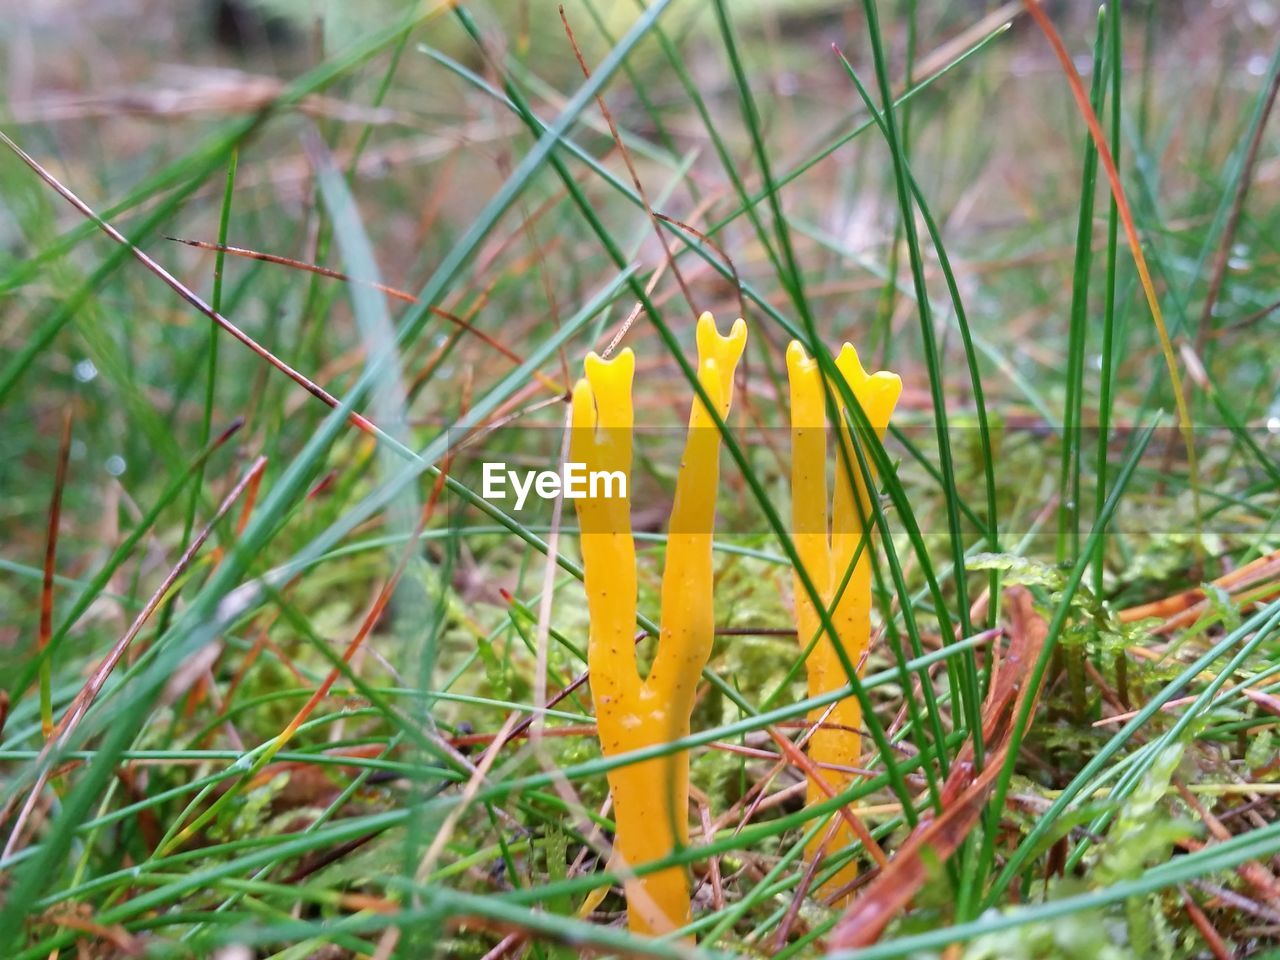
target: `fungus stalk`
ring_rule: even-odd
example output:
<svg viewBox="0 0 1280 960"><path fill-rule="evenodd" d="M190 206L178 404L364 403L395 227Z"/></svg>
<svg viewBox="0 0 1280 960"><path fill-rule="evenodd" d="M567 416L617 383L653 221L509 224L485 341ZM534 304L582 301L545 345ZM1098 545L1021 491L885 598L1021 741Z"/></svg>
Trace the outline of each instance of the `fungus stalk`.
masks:
<svg viewBox="0 0 1280 960"><path fill-rule="evenodd" d="M627 478L627 497L576 499L590 624L588 666L600 740L605 757L663 744L687 735L699 676L709 657L713 641L712 542L719 474L720 434L704 405L695 396L671 513L661 593L661 632L653 665L646 679L640 679L633 638L637 620L636 558L630 523L634 356L628 348L608 362L591 353L585 361L585 375L573 391L571 460L585 464L588 471L621 471ZM691 917L689 885L684 867L672 866L636 877L635 868L667 857L688 841L689 757L684 751L615 768L608 773L616 829L613 867L623 872L630 927L636 933L659 936L687 924ZM720 335L710 314L703 314L697 323L698 379L722 420L729 412L735 371L746 341L746 326L739 318L727 337Z"/></svg>
<svg viewBox="0 0 1280 960"><path fill-rule="evenodd" d="M836 643L861 676L870 641L871 580L870 547L871 501L852 444L839 391L831 384L831 394L840 413L838 450L830 525L828 521L826 393L817 361L807 356L800 342L793 341L786 352L790 387L792 516L794 542L800 561L827 609L836 635L834 643L798 574L794 577L796 626L802 650L818 639L806 661L809 696L825 695L849 682ZM808 742L808 753L824 783L838 793L854 781L861 754L862 708L856 697L850 696L829 707L812 711L809 722L823 721ZM846 343L834 363L881 440L901 391L901 379L895 374L881 371L869 376L852 346ZM831 828L816 835L806 851L810 860L844 850L857 839L847 823L837 820ZM850 860L819 888L820 893L833 894L857 877L857 862ZM812 777L807 791L810 805L827 799L828 795ZM852 462L844 461L847 450Z"/></svg>

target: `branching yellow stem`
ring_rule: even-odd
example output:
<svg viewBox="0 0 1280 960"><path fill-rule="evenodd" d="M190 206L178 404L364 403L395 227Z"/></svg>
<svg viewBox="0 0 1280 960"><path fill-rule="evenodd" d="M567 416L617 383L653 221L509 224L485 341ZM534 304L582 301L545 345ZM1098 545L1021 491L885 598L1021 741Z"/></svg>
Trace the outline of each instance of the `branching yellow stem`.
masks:
<svg viewBox="0 0 1280 960"><path fill-rule="evenodd" d="M810 697L827 693L849 682L835 643L839 642L849 662L860 669L870 642L871 571L869 552L858 547L869 534L871 500L856 459L846 464L844 451L854 451L838 391L833 390L841 416L830 532L828 522L826 398L818 363L807 355L799 342L791 342L787 355L790 390L792 450L792 518L794 542L801 562L830 614L837 639L821 629L821 619L797 573L795 580L795 619L802 648L819 638L806 662ZM901 378L889 372L866 374L853 347L846 342L835 363L877 435L882 438L901 391ZM814 762L854 768L860 763L862 714L859 702L852 696L837 702L809 741L809 755ZM841 823L832 831L819 835L809 844L808 857L833 853L856 841L850 826ZM845 886L857 876L857 862L849 862L819 889L829 894ZM837 792L851 783L855 774L826 769L821 776ZM827 799L817 782L809 782L809 803ZM814 711L809 719L816 723L826 711Z"/></svg>
<svg viewBox="0 0 1280 960"><path fill-rule="evenodd" d="M712 541L719 473L720 436L707 409L695 398L672 508L662 589L661 637L648 679L640 680L632 635L636 625L636 567L628 498L577 498L590 626L588 656L592 693L603 752L610 756L661 744L687 735L698 679L710 655L714 631L712 591ZM689 759L684 751L615 769L608 774L616 824L615 863L622 871L664 858L688 841ZM626 349L609 362L590 354L585 363L586 377L574 386L570 456L589 471L621 471L626 477L629 496L632 453L634 355ZM691 920L689 885L683 868L672 867L624 880L631 930L655 936L679 928ZM738 319L727 337L719 335L710 314L701 315L697 328L699 382L723 419L732 399L734 373L746 342L746 325Z"/></svg>

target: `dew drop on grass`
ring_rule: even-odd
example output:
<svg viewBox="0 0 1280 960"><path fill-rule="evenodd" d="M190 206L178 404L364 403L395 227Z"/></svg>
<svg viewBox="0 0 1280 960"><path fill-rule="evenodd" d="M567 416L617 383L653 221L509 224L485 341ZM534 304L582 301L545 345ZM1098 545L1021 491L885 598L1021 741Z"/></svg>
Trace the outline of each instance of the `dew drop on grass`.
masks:
<svg viewBox="0 0 1280 960"><path fill-rule="evenodd" d="M127 465L124 458L117 454L107 458L104 465L107 472L114 477L120 477L124 472Z"/></svg>
<svg viewBox="0 0 1280 960"><path fill-rule="evenodd" d="M95 379L98 374L97 368L91 359L86 358L81 360L76 363L73 369L73 375L80 383L87 383Z"/></svg>

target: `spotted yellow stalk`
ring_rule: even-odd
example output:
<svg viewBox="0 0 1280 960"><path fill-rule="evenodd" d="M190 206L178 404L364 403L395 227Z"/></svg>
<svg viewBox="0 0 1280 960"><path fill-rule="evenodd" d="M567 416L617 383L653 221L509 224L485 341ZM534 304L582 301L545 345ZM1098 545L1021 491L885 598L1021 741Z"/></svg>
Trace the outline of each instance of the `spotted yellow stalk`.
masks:
<svg viewBox="0 0 1280 960"><path fill-rule="evenodd" d="M712 538L719 478L720 434L705 406L695 397L676 485L661 592L661 636L648 678L640 679L633 640L637 613L635 548L631 532L629 497L575 499L580 529L590 627L588 665L600 739L605 757L654 746L688 735L698 678L709 657L713 641ZM689 759L684 751L616 768L608 773L615 823L614 866L624 873L630 928L640 934L661 935L687 924L691 917L689 884L684 869L676 866L635 877L631 870L668 856L688 839ZM591 353L574 391L570 459L591 471L619 471L626 476L629 496L632 453L634 356L628 348L608 362ZM720 335L710 314L703 314L697 323L698 379L722 420L729 412L735 371L746 341L746 326L739 318L727 337Z"/></svg>
<svg viewBox="0 0 1280 960"><path fill-rule="evenodd" d="M860 673L870 642L871 575L869 545L859 553L859 545L868 534L871 503L844 418L844 406L833 384L831 393L840 412L841 447L852 454L851 465L837 455L830 525L828 521L826 396L817 361L807 356L800 342L792 341L787 352L791 410L792 464L791 468L793 537L799 558L828 611L841 649ZM857 776L847 768L860 766L862 713L858 699L850 696L827 708L812 711L810 721L824 720L809 741L808 752L824 782L839 793ZM849 681L830 633L822 629L820 616L797 574L795 578L795 620L802 649L819 637L806 662L810 697L834 691ZM881 371L870 375L864 370L854 348L847 342L836 359L836 368L857 399L877 436L882 439L901 391L901 379L895 374ZM807 856L829 855L849 846L856 839L847 823L839 822L832 830L819 833L810 843ZM824 884L818 893L833 894L857 877L857 863L851 860ZM827 795L812 778L807 792L810 804L827 799Z"/></svg>

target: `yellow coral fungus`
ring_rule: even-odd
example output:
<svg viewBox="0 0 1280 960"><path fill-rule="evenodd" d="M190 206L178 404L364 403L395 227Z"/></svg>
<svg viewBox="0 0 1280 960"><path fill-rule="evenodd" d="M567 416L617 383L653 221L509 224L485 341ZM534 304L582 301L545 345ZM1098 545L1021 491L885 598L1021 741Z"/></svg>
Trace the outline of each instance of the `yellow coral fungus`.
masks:
<svg viewBox="0 0 1280 960"><path fill-rule="evenodd" d="M637 609L635 550L630 525L630 497L576 499L590 622L588 661L600 740L606 757L657 745L688 735L698 678L709 657L713 640L712 537L719 477L720 434L705 406L695 397L672 509L661 593L661 635L649 677L640 679L633 640ZM690 921L690 894L685 870L678 865L635 877L630 870L666 857L688 841L689 756L685 751L616 768L608 774L616 826L615 865L627 874L624 884L632 931L662 935ZM633 410L631 392L635 361L629 349L608 362L591 353L585 361L585 377L574 386L570 458L590 471L619 471L631 478ZM698 379L722 419L729 413L734 375L746 341L746 326L740 318L726 337L720 335L710 314L703 314L697 323Z"/></svg>
<svg viewBox="0 0 1280 960"><path fill-rule="evenodd" d="M798 556L830 615L837 639L847 658L859 671L870 643L871 571L868 547L858 549L868 531L871 504L844 417L844 406L833 384L831 393L840 412L841 449L850 452L852 463L838 456L829 533L828 529L826 393L817 361L807 356L800 342L792 341L787 352L791 407L792 463L791 470L793 535ZM858 700L850 695L828 710L815 710L809 719L824 721L809 740L809 754L825 784L840 792L856 775L845 768L857 767L860 761L862 713ZM806 662L810 697L828 693L849 682L846 670L828 632L822 629L820 616L797 575L795 579L795 619L802 648L819 637ZM878 436L882 438L901 391L901 378L889 372L866 374L852 345L845 343L835 364ZM834 853L855 840L848 823L839 823L810 842L808 857ZM851 861L824 884L822 892L834 893L857 876L857 864ZM809 803L819 802L827 796L813 779L809 785Z"/></svg>

